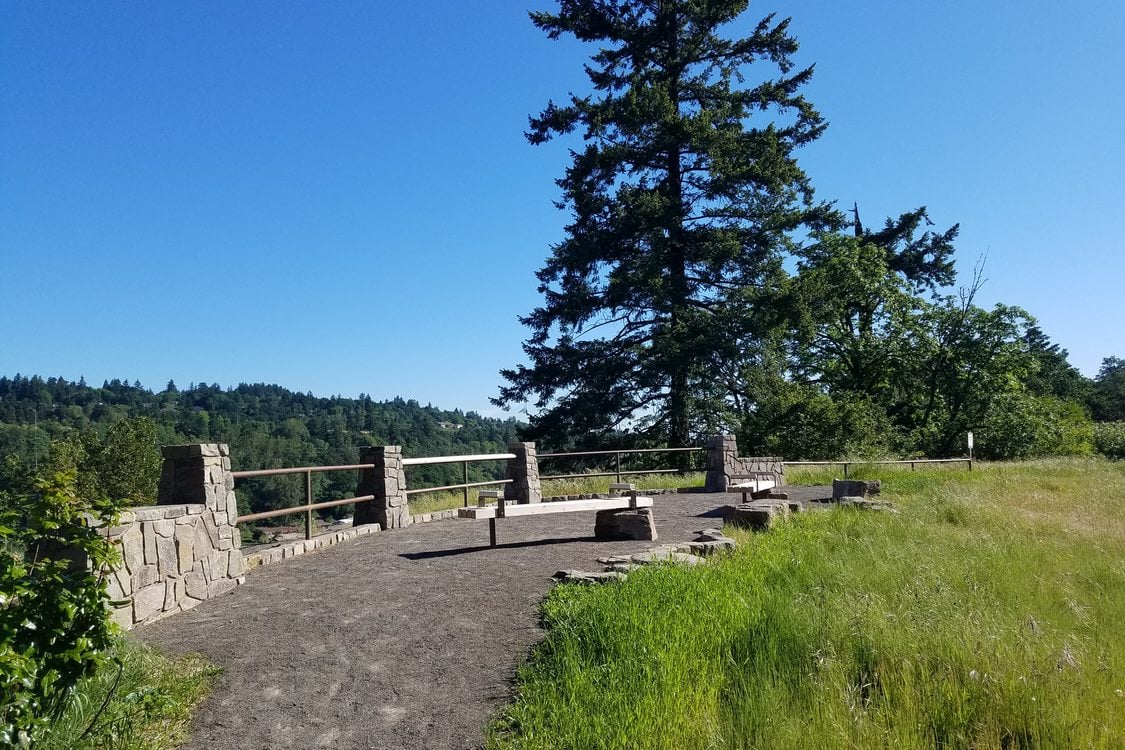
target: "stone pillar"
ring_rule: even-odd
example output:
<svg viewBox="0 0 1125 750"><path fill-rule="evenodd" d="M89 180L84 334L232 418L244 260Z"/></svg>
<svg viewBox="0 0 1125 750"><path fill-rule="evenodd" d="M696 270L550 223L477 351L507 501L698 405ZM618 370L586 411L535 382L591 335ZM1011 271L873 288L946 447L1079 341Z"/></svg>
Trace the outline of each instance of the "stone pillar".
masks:
<svg viewBox="0 0 1125 750"><path fill-rule="evenodd" d="M190 444L175 446L163 446L162 453L164 458L158 490L157 505L173 505L202 504L206 506L205 520L209 521L208 532L214 527L217 548L219 540L223 540L223 548L241 549L241 538L236 525L238 511L228 446L224 444ZM242 571L241 551L238 555L238 576Z"/></svg>
<svg viewBox="0 0 1125 750"><path fill-rule="evenodd" d="M535 442L517 442L508 444L508 451L517 456L509 461L505 477L513 481L504 485L504 498L506 502L522 504L537 503L542 502L542 494L539 475Z"/></svg>
<svg viewBox="0 0 1125 750"><path fill-rule="evenodd" d="M734 468L737 463L737 445L736 438L732 435L717 435L710 438L706 451L706 471L705 490L709 492L727 492L729 488L729 478L731 474L737 473Z"/></svg>
<svg viewBox="0 0 1125 750"><path fill-rule="evenodd" d="M359 463L372 464L374 468L361 470L356 496L374 495L375 500L356 504L352 526L377 523L384 529L404 527L410 523L406 491L406 482L400 446L367 447L362 450Z"/></svg>

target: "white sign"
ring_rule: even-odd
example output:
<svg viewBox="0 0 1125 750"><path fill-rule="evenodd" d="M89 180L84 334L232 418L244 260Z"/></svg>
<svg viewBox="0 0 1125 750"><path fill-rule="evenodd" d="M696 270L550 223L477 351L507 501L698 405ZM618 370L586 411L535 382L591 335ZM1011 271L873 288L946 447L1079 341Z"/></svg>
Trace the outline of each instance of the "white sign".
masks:
<svg viewBox="0 0 1125 750"><path fill-rule="evenodd" d="M971 431L967 433L967 445L970 451L974 446L974 439L973 434Z"/></svg>

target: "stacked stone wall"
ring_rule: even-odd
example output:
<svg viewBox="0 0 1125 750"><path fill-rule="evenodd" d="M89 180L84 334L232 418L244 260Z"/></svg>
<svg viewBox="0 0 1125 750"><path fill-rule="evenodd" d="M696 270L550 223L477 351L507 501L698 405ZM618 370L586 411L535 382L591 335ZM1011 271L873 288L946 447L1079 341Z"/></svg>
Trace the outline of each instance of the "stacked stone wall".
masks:
<svg viewBox="0 0 1125 750"><path fill-rule="evenodd" d="M196 606L199 602L228 592L244 581L244 563L236 521L238 514L228 447L220 443L163 447L164 458L156 506L133 508L123 513L117 526L104 530L107 537L120 546L121 565L107 573L110 598L123 603L113 610L113 618L126 629Z"/></svg>
<svg viewBox="0 0 1125 750"><path fill-rule="evenodd" d="M215 521L215 514L202 503L134 508L124 513L118 526L107 530L108 539L120 545L122 564L108 574L108 587L111 598L125 603L113 610L114 620L127 629L174 613L190 609L206 599L229 592L242 582L243 560L230 526Z"/></svg>
<svg viewBox="0 0 1125 750"><path fill-rule="evenodd" d="M505 478L513 480L504 486L504 499L506 503L528 504L542 502L542 495L535 442L516 442L508 445L509 451L517 457L509 460Z"/></svg>

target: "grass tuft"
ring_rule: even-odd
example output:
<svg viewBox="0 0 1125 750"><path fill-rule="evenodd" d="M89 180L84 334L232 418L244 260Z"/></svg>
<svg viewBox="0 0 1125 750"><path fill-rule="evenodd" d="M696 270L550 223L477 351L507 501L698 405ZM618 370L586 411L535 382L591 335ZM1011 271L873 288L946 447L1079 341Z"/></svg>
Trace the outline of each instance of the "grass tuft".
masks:
<svg viewBox="0 0 1125 750"><path fill-rule="evenodd" d="M219 671L195 654L170 660L150 648L128 639L119 642L115 655L117 663L110 663L97 674L79 683L73 699L64 713L52 726L50 733L38 747L44 750L161 750L175 747L185 740L192 710L210 691Z"/></svg>

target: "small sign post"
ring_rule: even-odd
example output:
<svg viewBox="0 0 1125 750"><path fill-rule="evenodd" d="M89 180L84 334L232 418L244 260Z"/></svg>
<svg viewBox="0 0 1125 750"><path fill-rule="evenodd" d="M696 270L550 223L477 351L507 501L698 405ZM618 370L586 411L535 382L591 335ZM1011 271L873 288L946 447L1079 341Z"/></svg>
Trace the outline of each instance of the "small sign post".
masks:
<svg viewBox="0 0 1125 750"><path fill-rule="evenodd" d="M967 443L969 458L969 471L972 471L974 441L974 439L972 431L967 432Z"/></svg>

